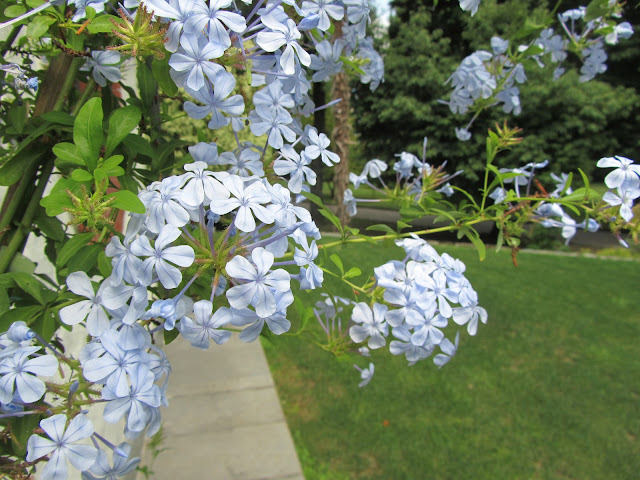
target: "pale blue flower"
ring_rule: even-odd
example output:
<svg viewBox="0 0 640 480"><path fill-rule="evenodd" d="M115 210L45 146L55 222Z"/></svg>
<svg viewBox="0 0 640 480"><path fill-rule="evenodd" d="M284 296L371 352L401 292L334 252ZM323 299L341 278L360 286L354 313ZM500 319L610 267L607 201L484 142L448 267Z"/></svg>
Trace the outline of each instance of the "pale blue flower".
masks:
<svg viewBox="0 0 640 480"><path fill-rule="evenodd" d="M214 199L210 207L211 211L219 215L223 215L237 209L234 225L242 232L254 232L256 225L254 215L260 220L267 224L273 223L274 219L272 214L263 204L270 202L271 196L261 182L254 182L247 185L242 178L234 175L230 175L222 181L225 186L232 196L226 200Z"/></svg>
<svg viewBox="0 0 640 480"><path fill-rule="evenodd" d="M366 303L360 302L354 307L351 319L355 324L349 330L349 334L352 340L357 343L361 343L368 339L368 348L375 349L385 346L386 342L385 338L388 334L388 325L385 319L385 316L388 309L386 305L375 303L372 310Z"/></svg>
<svg viewBox="0 0 640 480"><path fill-rule="evenodd" d="M632 210L634 201L636 198L640 197L640 189L636 188L632 189L622 190L620 187L617 194L613 192L609 191L603 195L602 200L612 206L620 206L620 215L626 222L630 222L634 215Z"/></svg>
<svg viewBox="0 0 640 480"><path fill-rule="evenodd" d="M434 344L416 345L411 342L411 334L409 330L406 326L401 326L392 329L392 334L397 340L390 341L390 353L393 355L400 355L404 354L409 363L410 367L419 361L430 356L435 348Z"/></svg>
<svg viewBox="0 0 640 480"><path fill-rule="evenodd" d="M260 177L264 177L264 171L260 153L250 148L242 148L239 153L229 152L225 152L220 155L219 160L219 165L229 165L227 172L242 177L249 177L253 175Z"/></svg>
<svg viewBox="0 0 640 480"><path fill-rule="evenodd" d="M287 111L286 109L294 108L295 104L292 96L282 91L283 83L277 78L269 83L267 87L256 92L253 97L253 104L260 115L264 118L269 118L271 114L270 112L274 110L277 112L282 111Z"/></svg>
<svg viewBox="0 0 640 480"><path fill-rule="evenodd" d="M125 396L118 395L109 385L105 386L102 393L103 399L108 401L104 410L104 419L110 423L117 423L127 414L127 428L132 432L141 432L148 424L152 418L151 410L159 407L161 403L161 393L159 387L154 384L155 377L145 365L140 364L130 372L131 386Z"/></svg>
<svg viewBox="0 0 640 480"><path fill-rule="evenodd" d="M219 165L218 154L218 145L214 142L207 143L205 142L201 142L197 144L188 148L189 152L195 161L199 161L204 162L208 165Z"/></svg>
<svg viewBox="0 0 640 480"><path fill-rule="evenodd" d="M304 0L301 6L304 15L314 14L318 14L320 18L319 19L317 28L322 31L327 31L331 26L331 21L329 17L339 21L343 19L344 15L344 7L337 2L330 0Z"/></svg>
<svg viewBox="0 0 640 480"><path fill-rule="evenodd" d="M252 263L244 257L237 255L226 265L226 272L235 282L242 281L243 283L231 288L227 291L227 297L231 306L237 309L242 309L251 304L256 309L256 313L261 317L268 317L277 311L274 291L285 292L290 290L290 274L282 269L269 271L274 262L274 255L259 246L253 250L251 254Z"/></svg>
<svg viewBox="0 0 640 480"><path fill-rule="evenodd" d="M388 166L384 161L377 159L372 159L365 164L363 171L363 175L367 175L369 177L374 178L378 178L387 170Z"/></svg>
<svg viewBox="0 0 640 480"><path fill-rule="evenodd" d="M235 76L223 70L216 73L211 80L213 87L207 82L204 82L202 87L197 91L187 87L188 93L205 106L199 106L192 102L188 101L184 103L184 109L191 118L198 119L202 119L211 113L211 118L208 124L209 129L217 129L228 125L230 121L228 117L224 115L239 116L244 112L244 101L241 95L235 95L229 96L234 90L236 83Z"/></svg>
<svg viewBox="0 0 640 480"><path fill-rule="evenodd" d="M597 167L602 168L615 168L605 178L605 183L610 189L621 188L636 188L640 186L640 165L634 164L633 160L620 156L606 157L600 159L597 163Z"/></svg>
<svg viewBox="0 0 640 480"><path fill-rule="evenodd" d="M102 294L104 290L108 285L107 282L103 282L96 293L90 280L86 273L79 271L70 274L67 278L66 283L68 287L73 293L87 298L89 300L83 300L68 306L61 309L59 313L61 321L68 325L75 325L87 319L86 325L88 333L93 336L99 336L109 325L109 319L102 302Z"/></svg>
<svg viewBox="0 0 640 480"><path fill-rule="evenodd" d="M211 339L217 344L223 344L228 341L231 335L230 331L219 329L223 326L228 323L228 319L224 318L219 315L212 315L213 307L212 303L206 300L201 300L194 303L194 319L187 317L183 317L180 322L178 327L181 333L194 347L202 349L208 349Z"/></svg>
<svg viewBox="0 0 640 480"><path fill-rule="evenodd" d="M453 310L453 313L452 317L455 323L459 325L463 325L467 324L467 330L470 336L476 336L479 320L486 325L488 318L487 311L482 307L477 305L472 307L457 308Z"/></svg>
<svg viewBox="0 0 640 480"><path fill-rule="evenodd" d="M231 5L232 0L210 0L208 4L201 0L196 0L191 7L193 14L186 22L185 27L185 31L195 34L208 29L209 41L221 44L227 48L231 46L231 41L230 36L225 26L229 29L237 33L242 33L247 27L245 18L240 14L223 10Z"/></svg>
<svg viewBox="0 0 640 480"><path fill-rule="evenodd" d="M294 75L296 68L296 62L298 61L305 66L309 66L311 60L309 55L297 42L302 36L298 30L294 21L289 18L283 23L278 20L274 15L270 14L261 16L262 23L272 31L260 31L256 38L256 43L267 52L273 52L285 45L287 45L280 59L280 65L285 74L290 75Z"/></svg>
<svg viewBox="0 0 640 480"><path fill-rule="evenodd" d="M350 23L354 24L354 26L359 38L364 38L366 35L366 27L370 20L370 9L368 0L344 0L344 3L347 8L347 16Z"/></svg>
<svg viewBox="0 0 640 480"><path fill-rule="evenodd" d="M121 58L119 51L107 50L105 51L91 51L91 57L86 59L86 66L92 69L92 74L96 83L102 87L106 87L106 79L113 83L121 81L121 73L119 65Z"/></svg>
<svg viewBox="0 0 640 480"><path fill-rule="evenodd" d="M312 54L311 59L310 68L317 71L312 76L313 82L323 82L328 81L337 74L342 71L343 65L341 58L342 52L344 48L344 43L337 39L332 45L329 41L325 40L316 45L316 50L318 55Z"/></svg>
<svg viewBox="0 0 640 480"><path fill-rule="evenodd" d="M82 480L115 480L126 475L134 470L140 461L139 457L130 458L131 452L131 446L123 442L116 447L112 454L113 465L110 464L107 455L103 450L99 450L94 464L89 470L82 473Z"/></svg>
<svg viewBox="0 0 640 480"><path fill-rule="evenodd" d="M212 83L217 73L224 71L223 67L216 63L209 61L218 58L223 55L225 49L222 44L209 42L201 35L197 35L183 34L180 43L180 47L177 52L172 55L169 61L169 65L176 71L186 75L185 85L196 92L205 86L205 74Z"/></svg>
<svg viewBox="0 0 640 480"><path fill-rule="evenodd" d="M435 356L433 360L436 365L440 368L450 361L456 353L458 348L459 340L459 332L457 332L455 340L455 344L452 344L451 341L446 338L442 339L442 340L438 346L441 348L442 353Z"/></svg>
<svg viewBox="0 0 640 480"><path fill-rule="evenodd" d="M179 237L181 233L179 229L170 225L166 225L161 229L153 247L151 247L148 237L144 236L139 237L131 246L131 250L135 255L149 257L143 261L142 270L142 277L141 282L149 286L153 280L154 269L162 285L166 288L175 288L182 282L182 275L179 269L169 263L184 267L188 267L194 262L195 256L193 249L189 245L168 246Z"/></svg>
<svg viewBox="0 0 640 480"><path fill-rule="evenodd" d="M79 414L70 421L68 426L65 430L67 418L63 413L40 420L40 426L51 439L45 438L39 435L33 435L28 439L26 461L32 462L48 454L49 459L41 473L41 480L66 480L68 476L67 459L79 471L88 470L94 463L97 457L98 451L95 447L76 443L90 437L94 432L94 427L84 414Z"/></svg>
<svg viewBox="0 0 640 480"><path fill-rule="evenodd" d="M232 324L236 326L249 326L243 329L239 336L240 340L247 342L252 342L259 336L263 329L265 322L272 334L280 335L290 330L291 325L290 321L286 318L286 308L293 303L294 299L290 290L284 292L275 292L276 311L270 315L262 316L249 309L232 309Z"/></svg>
<svg viewBox="0 0 640 480"><path fill-rule="evenodd" d="M100 338L104 353L98 357L89 359L82 363L84 377L88 380L95 383L106 384L119 396L125 396L129 391L129 381L128 377L135 368L140 364L146 363L148 359L146 353L141 350L123 350L119 343L120 338L115 330L110 329L104 332Z"/></svg>
<svg viewBox="0 0 640 480"><path fill-rule="evenodd" d="M281 157L275 161L273 167L276 174L281 176L290 175L288 183L289 190L294 193L298 193L302 191L302 187L303 181L311 185L315 185L316 181L316 174L312 169L307 166L311 164L311 159L307 157L304 151L298 154L291 145L285 145L280 149Z"/></svg>
<svg viewBox="0 0 640 480"><path fill-rule="evenodd" d="M57 372L58 362L54 355L44 355L28 358L41 348L39 347L26 347L19 350L12 356L5 356L0 362L0 402L7 404L11 403L14 398L14 389L22 403L33 403L39 400L45 394L46 388L44 382L36 376L52 376Z"/></svg>
<svg viewBox="0 0 640 480"><path fill-rule="evenodd" d="M371 380L375 370L374 364L370 363L368 367L363 369L359 368L355 363L354 366L360 373L361 381L358 385L359 388L362 388L369 384Z"/></svg>
<svg viewBox="0 0 640 480"><path fill-rule="evenodd" d="M323 133L318 134L318 131L314 128L310 128L306 136L305 141L306 146L304 152L308 158L313 159L320 157L324 164L330 167L339 162L341 158L336 154L326 149L330 146L330 139Z"/></svg>
<svg viewBox="0 0 640 480"><path fill-rule="evenodd" d="M190 222L190 215L181 203L183 199L183 194L181 188L184 182L183 177L172 176L164 178L161 182L155 182L144 191L139 193L139 197L146 207L147 219L145 226L151 232L157 234L165 224L181 227Z"/></svg>
<svg viewBox="0 0 640 480"><path fill-rule="evenodd" d="M184 176L186 183L183 188L183 202L190 207L197 208L201 205L208 204L215 199L227 199L230 195L228 191L218 179L227 177L220 173L215 173L207 170L208 165L200 160L191 164L187 164L183 167L187 172Z"/></svg>
<svg viewBox="0 0 640 480"><path fill-rule="evenodd" d="M477 12L479 5L481 0L459 0L460 6L462 10L466 11L470 11L472 16Z"/></svg>
<svg viewBox="0 0 640 480"><path fill-rule="evenodd" d="M264 110L263 111L253 110L249 116L251 123L250 127L251 133L257 136L268 134L268 145L275 149L281 149L284 143L283 138L292 143L296 138L296 133L288 126L294 121L289 112L282 110L272 109L268 111Z"/></svg>

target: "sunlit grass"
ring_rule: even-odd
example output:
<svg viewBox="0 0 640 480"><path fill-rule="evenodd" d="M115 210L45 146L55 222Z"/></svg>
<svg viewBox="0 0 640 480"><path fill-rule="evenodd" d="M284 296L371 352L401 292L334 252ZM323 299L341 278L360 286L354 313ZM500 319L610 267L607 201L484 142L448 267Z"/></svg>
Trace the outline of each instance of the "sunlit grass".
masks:
<svg viewBox="0 0 640 480"><path fill-rule="evenodd" d="M637 293L640 263L520 253L516 269L508 252L490 253L482 264L473 249L446 247L447 251L467 263L467 274L489 314L489 323L480 327L477 337L462 335L459 354L440 371L429 360L408 368L404 358L394 358L386 352L374 351L376 370L372 383L363 390L357 388L359 377L351 359L341 360L295 337L283 337L265 345L285 413L300 452L307 480L316 478L383 479L605 479L637 478L640 467L640 364L637 344L640 337L640 298ZM362 245L339 252L347 268L358 265L369 276L373 267L401 254L395 247L379 249ZM370 360L355 358L362 367Z"/></svg>

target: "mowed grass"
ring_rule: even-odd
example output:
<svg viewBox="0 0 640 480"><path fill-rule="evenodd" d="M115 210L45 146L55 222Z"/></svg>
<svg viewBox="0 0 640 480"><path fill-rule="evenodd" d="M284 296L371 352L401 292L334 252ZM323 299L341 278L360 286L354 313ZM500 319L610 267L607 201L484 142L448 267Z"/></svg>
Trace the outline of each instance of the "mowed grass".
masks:
<svg viewBox="0 0 640 480"><path fill-rule="evenodd" d="M474 250L462 247L437 247L466 262L467 275L489 313L489 324L480 326L477 336L470 338L462 328L459 354L440 371L429 359L409 368L405 359L391 356L387 350L372 352L376 370L372 381L364 390L357 387L359 376L349 360L341 361L316 346L291 336L264 343L284 410L308 480L321 479L640 479L640 297L638 293L640 263L634 262L520 253L516 269L508 252L490 253L481 264ZM345 267L359 266L367 276L373 267L391 258L402 258L401 251L393 247L380 249L363 244L340 251ZM368 365L369 360L361 357L355 359L360 366Z"/></svg>

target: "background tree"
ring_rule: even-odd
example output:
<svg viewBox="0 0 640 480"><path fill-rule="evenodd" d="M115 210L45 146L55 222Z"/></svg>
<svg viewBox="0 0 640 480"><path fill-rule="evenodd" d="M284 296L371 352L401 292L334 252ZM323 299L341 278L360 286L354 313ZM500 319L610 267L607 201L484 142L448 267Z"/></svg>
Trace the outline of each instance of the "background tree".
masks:
<svg viewBox="0 0 640 480"><path fill-rule="evenodd" d="M549 17L551 7L547 1L487 0L475 16L471 17L460 11L457 2L439 2L435 9L432 0L393 0L394 13L390 21L387 38L380 42L385 54L385 82L374 93L360 86L355 87L355 127L362 145L363 161L373 158L389 160L402 151L421 152L424 135L429 138L428 158L435 165L446 160L455 168L464 168L466 182L476 182L483 163L478 153L483 151L485 130L506 118L510 124L522 127L525 140L502 159L505 166L516 166L525 162L551 159L551 170L558 171L579 167L594 174L593 158L610 155L615 151L633 158L640 145L632 129L640 107L637 75L640 62L640 40L622 42L611 51L607 73L590 82L580 83L577 75L568 73L556 82L542 81L552 76L553 65L542 69L535 65L526 65L528 81L520 87L523 113L515 117L496 108L480 115L472 128L474 135L469 142L460 142L455 137L454 128L466 125L470 117L452 116L447 106L438 102L447 99L451 89L445 83L462 58L479 49L490 49L490 38L495 35L508 37L522 26L527 16L535 22ZM638 26L638 10L628 7L624 17ZM559 11L579 6L580 2L566 1L560 6ZM403 125L402 129L392 130L389 125Z"/></svg>

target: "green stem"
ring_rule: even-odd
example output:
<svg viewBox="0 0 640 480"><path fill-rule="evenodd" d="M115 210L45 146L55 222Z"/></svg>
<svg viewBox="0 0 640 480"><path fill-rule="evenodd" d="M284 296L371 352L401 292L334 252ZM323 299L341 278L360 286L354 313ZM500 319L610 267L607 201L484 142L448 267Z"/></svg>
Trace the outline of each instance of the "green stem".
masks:
<svg viewBox="0 0 640 480"><path fill-rule="evenodd" d="M489 170L488 166L492 164L493 160L496 156L492 155L487 160L487 164L485 168L484 185L482 195L482 200L480 208L480 212L483 212L485 208L486 199L488 196L488 182Z"/></svg>
<svg viewBox="0 0 640 480"><path fill-rule="evenodd" d="M9 203L4 211L0 220L0 232L3 232L13 221L14 216L19 207L23 204L24 200L23 198L28 187L32 185L33 176L37 167L37 162L30 163L20 180L16 189L12 192L10 192L11 198Z"/></svg>
<svg viewBox="0 0 640 480"><path fill-rule="evenodd" d="M418 235L427 235L455 230L463 226L470 226L488 220L487 218L478 218L464 223L461 225L450 225L442 227L411 232L381 235L365 238L359 237L342 240L320 245L317 247L324 249L330 248L348 243L359 243L372 241L382 241L388 239L395 239L408 237L412 234Z"/></svg>
<svg viewBox="0 0 640 480"><path fill-rule="evenodd" d="M69 69L63 83L56 101L53 107L52 111L58 111L62 110L63 105L71 89L76 78L76 74L80 67L83 59L79 57L75 57L72 61Z"/></svg>
<svg viewBox="0 0 640 480"><path fill-rule="evenodd" d="M87 84L80 98L76 104L71 114L75 117L83 106L93 93L96 85L96 84L92 77Z"/></svg>
<svg viewBox="0 0 640 480"><path fill-rule="evenodd" d="M0 260L0 274L5 273L18 250L28 235L31 231L32 223L40 203L39 203L53 169L54 164L53 159L49 159L45 164L40 175L36 189L31 198L23 217L22 221L14 233L9 243Z"/></svg>
<svg viewBox="0 0 640 480"><path fill-rule="evenodd" d="M3 58L4 58L9 48L10 48L17 37L23 25L18 25L13 28L0 48L1 53Z"/></svg>

